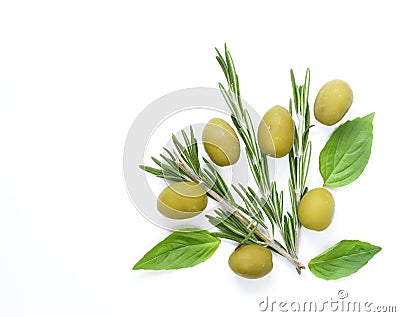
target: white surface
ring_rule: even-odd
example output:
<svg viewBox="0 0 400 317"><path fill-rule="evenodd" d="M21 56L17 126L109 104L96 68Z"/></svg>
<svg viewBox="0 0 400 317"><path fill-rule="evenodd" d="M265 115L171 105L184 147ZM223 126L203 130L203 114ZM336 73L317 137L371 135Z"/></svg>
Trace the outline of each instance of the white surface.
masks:
<svg viewBox="0 0 400 317"><path fill-rule="evenodd" d="M180 316L231 315L259 316L258 303L268 295L272 301L323 300L337 297L338 290L347 290L350 300L371 301L378 305L400 305L398 297L388 286L398 289L398 183L399 173L397 156L393 152L398 142L399 86L398 73L400 69L398 39L399 21L395 1L268 1L202 1L194 4L184 1L81 1L1 1L0 9L0 316L129 316L150 315ZM276 103L287 105L290 94L289 69L293 67L299 79L310 66L312 78L311 102L322 84L333 78L343 78L351 84L355 96L354 103L346 119L376 111L373 152L365 172L356 183L334 192L337 210L333 225L323 234L302 230L300 258L305 263L313 256L343 238L358 239L381 245L384 249L368 265L352 277L333 282L320 281L307 270L299 277L285 261L275 256L275 268L268 277L254 281L237 278L227 267L227 258L235 246L225 241L210 260L194 268L171 272L132 272L131 267L153 245L166 236L166 232L146 221L133 207L126 192L122 175L122 156L125 139L131 124L141 109L158 97L178 89L201 86L215 87L224 78L214 57L214 46L222 47L224 42L228 43L239 73L243 97L261 113ZM317 167L318 152L324 141L315 139L316 128L312 136L315 147L309 185L320 185Z"/></svg>

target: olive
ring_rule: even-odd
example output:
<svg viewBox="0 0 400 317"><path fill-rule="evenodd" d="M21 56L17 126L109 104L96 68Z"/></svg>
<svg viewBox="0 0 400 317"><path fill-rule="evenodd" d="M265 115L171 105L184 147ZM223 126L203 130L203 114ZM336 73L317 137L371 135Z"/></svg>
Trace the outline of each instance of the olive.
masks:
<svg viewBox="0 0 400 317"><path fill-rule="evenodd" d="M182 219L194 217L206 208L208 200L205 190L199 184L192 182L177 182L166 187L160 194L157 201L157 209L166 217L174 219Z"/></svg>
<svg viewBox="0 0 400 317"><path fill-rule="evenodd" d="M219 166L226 166L234 164L238 161L240 154L240 145L238 137L236 133L230 125L225 120L218 118L212 118L206 125L203 130L202 138L205 150L209 156L212 161Z"/></svg>
<svg viewBox="0 0 400 317"><path fill-rule="evenodd" d="M316 119L323 124L330 126L335 124L342 119L349 109L353 101L353 93L351 88L348 83L342 80L333 80L326 83L319 91L316 98L314 105L314 114Z"/></svg>
<svg viewBox="0 0 400 317"><path fill-rule="evenodd" d="M273 269L272 254L268 248L257 245L242 245L231 254L229 258L229 265L233 272L245 278L254 279L262 277L269 273Z"/></svg>
<svg viewBox="0 0 400 317"><path fill-rule="evenodd" d="M298 211L298 216L301 224L305 227L312 230L319 231L325 230L331 223L334 215L335 204L334 199L332 195L327 189L323 188L315 188L305 194L300 201Z"/></svg>
<svg viewBox="0 0 400 317"><path fill-rule="evenodd" d="M281 106L275 106L266 112L262 119L258 128L258 143L262 152L267 155L278 158L282 157L289 153L293 145L294 139L294 123L292 118L287 109Z"/></svg>

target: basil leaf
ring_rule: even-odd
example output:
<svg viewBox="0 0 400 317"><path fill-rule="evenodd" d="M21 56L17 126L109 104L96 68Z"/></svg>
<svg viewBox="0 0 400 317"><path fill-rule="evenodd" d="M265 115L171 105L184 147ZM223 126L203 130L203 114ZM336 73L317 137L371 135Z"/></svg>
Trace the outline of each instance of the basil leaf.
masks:
<svg viewBox="0 0 400 317"><path fill-rule="evenodd" d="M381 250L381 247L357 240L342 240L334 246L328 249L308 262L308 267L315 276L327 280L334 280L351 275L356 272L362 267L367 264L372 257Z"/></svg>
<svg viewBox="0 0 400 317"><path fill-rule="evenodd" d="M371 153L373 134L373 120L375 112L362 118L358 118L344 123L335 130L327 142L320 154L319 161L319 167L320 173L324 181L324 186L333 187L340 187L348 184L354 181L361 175L367 164Z"/></svg>
<svg viewBox="0 0 400 317"><path fill-rule="evenodd" d="M200 231L180 231L174 232L155 246L138 261L133 268L133 270L137 270L141 269L148 270L168 270L192 267L210 258L220 244L220 239L213 236L207 231L202 230Z"/></svg>

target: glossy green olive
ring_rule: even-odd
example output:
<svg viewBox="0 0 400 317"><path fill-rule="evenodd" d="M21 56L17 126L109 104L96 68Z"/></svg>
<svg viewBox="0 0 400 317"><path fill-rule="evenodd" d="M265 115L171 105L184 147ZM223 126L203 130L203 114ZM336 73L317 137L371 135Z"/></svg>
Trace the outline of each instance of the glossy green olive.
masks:
<svg viewBox="0 0 400 317"><path fill-rule="evenodd" d="M314 114L316 119L323 124L330 126L337 123L342 119L349 109L353 101L353 93L351 88L348 83L342 80L333 80L326 83L319 91L316 98L314 105Z"/></svg>
<svg viewBox="0 0 400 317"><path fill-rule="evenodd" d="M166 217L174 219L182 219L194 217L200 213L206 208L208 200L205 190L199 185L193 182L177 182L166 187L160 194L157 201L157 209Z"/></svg>
<svg viewBox="0 0 400 317"><path fill-rule="evenodd" d="M301 224L305 227L312 230L319 231L325 230L331 223L334 215L335 205L334 199L332 195L329 191L324 188L315 188L305 194L304 196L300 201L298 211L298 216Z"/></svg>
<svg viewBox="0 0 400 317"><path fill-rule="evenodd" d="M238 160L240 155L240 145L238 137L236 133L230 125L225 120L218 118L212 118L206 125L203 130L202 138L205 149L210 158L213 162L219 166L226 166L235 164Z"/></svg>
<svg viewBox="0 0 400 317"><path fill-rule="evenodd" d="M267 155L278 158L282 157L289 153L293 145L294 139L294 123L287 109L281 106L275 106L266 112L261 121L258 130L258 143L262 152Z"/></svg>
<svg viewBox="0 0 400 317"><path fill-rule="evenodd" d="M251 279L254 279L262 277L269 273L273 269L272 254L270 250L264 247L257 245L243 245L234 251L229 258L229 265L233 272L234 272L240 276Z"/></svg>

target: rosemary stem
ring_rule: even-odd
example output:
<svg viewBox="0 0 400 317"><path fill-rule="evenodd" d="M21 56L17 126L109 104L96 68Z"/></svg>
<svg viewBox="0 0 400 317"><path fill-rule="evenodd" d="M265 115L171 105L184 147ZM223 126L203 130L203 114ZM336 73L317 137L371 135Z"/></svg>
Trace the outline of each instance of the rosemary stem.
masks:
<svg viewBox="0 0 400 317"><path fill-rule="evenodd" d="M298 258L299 243L301 227L300 223L298 219L298 207L301 199L303 188L302 189L303 179L303 175L299 172L304 169L300 168L303 163L303 158L304 154L303 147L303 136L305 132L305 126L306 124L304 114L303 116L304 109L300 109L300 113L297 114L298 122L298 133L299 139L297 158L297 163L298 165L297 169L296 190L295 188L296 199L294 209L294 216L296 217L295 240L295 245L293 257Z"/></svg>

